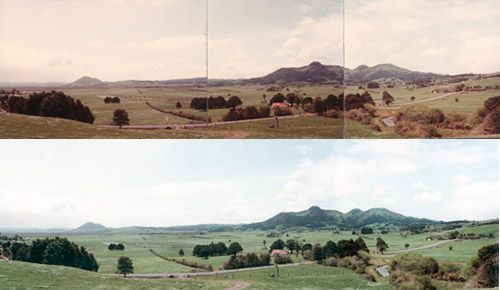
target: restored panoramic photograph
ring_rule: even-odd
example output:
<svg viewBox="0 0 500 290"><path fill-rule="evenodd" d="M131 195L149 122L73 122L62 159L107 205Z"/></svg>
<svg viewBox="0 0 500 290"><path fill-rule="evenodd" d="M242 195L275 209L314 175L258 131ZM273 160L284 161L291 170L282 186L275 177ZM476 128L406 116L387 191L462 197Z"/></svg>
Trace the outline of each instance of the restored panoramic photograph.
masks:
<svg viewBox="0 0 500 290"><path fill-rule="evenodd" d="M497 140L386 141L318 140L256 141L202 140L198 142L178 140L104 140L28 141L4 140L0 145L1 152L23 152L3 155L0 171L2 190L0 197L0 288L101 289L465 289L498 287L499 191L499 144Z"/></svg>

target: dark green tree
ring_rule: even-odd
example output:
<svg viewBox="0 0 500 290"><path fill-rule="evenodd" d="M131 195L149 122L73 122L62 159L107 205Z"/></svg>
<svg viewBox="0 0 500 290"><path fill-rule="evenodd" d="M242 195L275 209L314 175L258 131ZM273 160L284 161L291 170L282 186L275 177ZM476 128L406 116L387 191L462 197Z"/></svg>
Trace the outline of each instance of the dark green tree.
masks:
<svg viewBox="0 0 500 290"><path fill-rule="evenodd" d="M176 103L176 108L179 109L183 108L182 107L181 103L179 102Z"/></svg>
<svg viewBox="0 0 500 290"><path fill-rule="evenodd" d="M378 237L377 240L376 246L379 251L383 254L384 251L388 248L390 247L387 244L382 238Z"/></svg>
<svg viewBox="0 0 500 290"><path fill-rule="evenodd" d="M134 270L132 261L129 257L125 257L123 256L118 259L117 272L124 275L125 278L126 276L126 274L133 273L133 269Z"/></svg>
<svg viewBox="0 0 500 290"><path fill-rule="evenodd" d="M121 129L123 125L129 125L129 119L128 114L125 110L121 109L117 109L114 111L113 120L113 124L119 126L120 130Z"/></svg>
<svg viewBox="0 0 500 290"><path fill-rule="evenodd" d="M227 250L227 254L230 255L235 255L243 251L243 249L239 243L238 242L235 242L231 243Z"/></svg>
<svg viewBox="0 0 500 290"><path fill-rule="evenodd" d="M285 244L283 240L279 239L275 241L274 241L270 247L270 252L272 252L272 250L277 249L284 249Z"/></svg>
<svg viewBox="0 0 500 290"><path fill-rule="evenodd" d="M184 256L184 252L183 249L180 249L179 252L179 256L183 257Z"/></svg>
<svg viewBox="0 0 500 290"><path fill-rule="evenodd" d="M231 96L227 102L226 107L229 108L234 108L243 104L240 98L236 96Z"/></svg>

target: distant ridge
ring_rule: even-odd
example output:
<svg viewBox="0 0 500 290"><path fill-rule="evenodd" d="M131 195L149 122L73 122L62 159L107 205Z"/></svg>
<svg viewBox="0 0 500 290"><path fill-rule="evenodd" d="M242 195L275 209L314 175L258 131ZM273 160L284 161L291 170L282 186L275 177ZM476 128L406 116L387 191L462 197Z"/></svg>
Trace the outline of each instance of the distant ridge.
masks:
<svg viewBox="0 0 500 290"><path fill-rule="evenodd" d="M110 230L104 226L103 225L91 222L87 222L81 226L71 231L76 232L80 232L80 233L84 232L86 233L97 232L106 232Z"/></svg>
<svg viewBox="0 0 500 290"><path fill-rule="evenodd" d="M295 228L299 227L312 228L320 228L335 227L348 229L359 228L371 225L382 225L392 227L408 226L412 224L433 224L438 222L434 220L409 217L391 211L384 208L375 208L364 211L358 209L354 209L344 214L336 210L323 210L317 206L313 206L307 210L299 212L283 212L263 222L249 224L244 226L245 229L253 229L270 230L278 228Z"/></svg>
<svg viewBox="0 0 500 290"><path fill-rule="evenodd" d="M91 87L102 86L106 84L100 80L99 79L86 76L84 76L73 82L67 85L67 86L74 87Z"/></svg>
<svg viewBox="0 0 500 290"><path fill-rule="evenodd" d="M332 82L341 84L343 82L344 70L342 66L332 65L324 65L319 62L313 62L306 66L294 68L281 68L274 72L262 77L243 80L243 83L259 83L265 85L270 84L274 84L278 82L290 83L293 82L304 82L315 83Z"/></svg>

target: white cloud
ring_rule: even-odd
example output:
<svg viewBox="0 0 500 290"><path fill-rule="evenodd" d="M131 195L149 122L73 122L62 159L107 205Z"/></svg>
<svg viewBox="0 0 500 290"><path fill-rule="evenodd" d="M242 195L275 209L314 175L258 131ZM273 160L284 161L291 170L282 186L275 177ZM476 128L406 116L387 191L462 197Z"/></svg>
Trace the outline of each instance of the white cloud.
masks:
<svg viewBox="0 0 500 290"><path fill-rule="evenodd" d="M440 192L424 192L420 194L414 196L414 200L418 201L429 202L439 202L443 200L443 194Z"/></svg>
<svg viewBox="0 0 500 290"><path fill-rule="evenodd" d="M444 47L434 48L430 48L425 50L421 52L421 55L427 57L445 57L449 55L449 50L447 47L443 46Z"/></svg>
<svg viewBox="0 0 500 290"><path fill-rule="evenodd" d="M472 177L471 177L467 175L456 175L449 179L449 181L452 183L469 183L473 181Z"/></svg>
<svg viewBox="0 0 500 290"><path fill-rule="evenodd" d="M477 220L494 218L498 218L499 208L499 194L500 190L498 182L475 182L461 185L455 189L452 196L448 200L446 204L459 217L465 219L473 219Z"/></svg>
<svg viewBox="0 0 500 290"><path fill-rule="evenodd" d="M429 188L421 181L417 181L411 184L411 186L412 189L418 189L416 190L421 189L419 190L423 189L425 190Z"/></svg>
<svg viewBox="0 0 500 290"><path fill-rule="evenodd" d="M299 11L303 13L306 13L310 11L311 9L311 7L309 5L305 4L299 4L297 5L292 7L292 10Z"/></svg>

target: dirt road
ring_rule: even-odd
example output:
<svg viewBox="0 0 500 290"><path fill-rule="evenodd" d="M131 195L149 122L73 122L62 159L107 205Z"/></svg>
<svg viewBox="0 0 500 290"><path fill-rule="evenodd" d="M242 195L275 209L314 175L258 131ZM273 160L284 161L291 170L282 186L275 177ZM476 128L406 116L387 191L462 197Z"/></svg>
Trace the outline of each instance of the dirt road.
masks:
<svg viewBox="0 0 500 290"><path fill-rule="evenodd" d="M399 104L391 105L391 107L400 107L402 106L415 104L429 102L437 100L444 99L449 96L457 94L461 94L463 92L452 92L454 93L450 93L442 95L435 97L430 98L416 101Z"/></svg>
<svg viewBox="0 0 500 290"><path fill-rule="evenodd" d="M386 253L386 255L397 254L399 253L410 252L425 249L435 247L449 242L456 241L456 239L452 240L446 240L442 241L432 244L420 247L410 249Z"/></svg>

